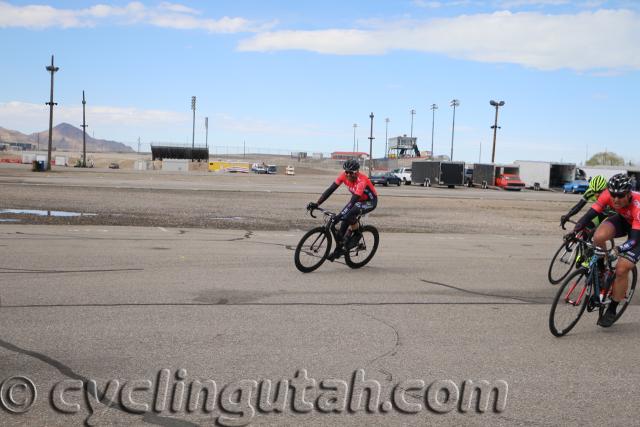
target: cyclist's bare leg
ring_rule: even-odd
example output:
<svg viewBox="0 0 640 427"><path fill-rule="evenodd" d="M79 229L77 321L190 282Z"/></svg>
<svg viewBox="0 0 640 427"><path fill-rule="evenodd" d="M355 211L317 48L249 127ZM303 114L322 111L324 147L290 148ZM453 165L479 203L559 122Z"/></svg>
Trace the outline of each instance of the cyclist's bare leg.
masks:
<svg viewBox="0 0 640 427"><path fill-rule="evenodd" d="M624 258L620 257L616 265L616 276L612 291L613 300L618 302L622 301L625 297L628 285L628 280L629 272L634 268L634 263Z"/></svg>
<svg viewBox="0 0 640 427"><path fill-rule="evenodd" d="M596 230L593 237L593 241L596 246L600 248L604 251L606 251L606 243L615 237L616 231L615 226L608 221L604 221Z"/></svg>

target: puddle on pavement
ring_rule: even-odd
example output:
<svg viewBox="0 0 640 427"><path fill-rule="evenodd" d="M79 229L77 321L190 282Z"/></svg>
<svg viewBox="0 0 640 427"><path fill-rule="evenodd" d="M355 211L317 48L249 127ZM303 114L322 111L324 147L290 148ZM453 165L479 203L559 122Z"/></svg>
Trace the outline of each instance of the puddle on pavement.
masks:
<svg viewBox="0 0 640 427"><path fill-rule="evenodd" d="M90 216L95 216L98 214L90 213L85 213L64 211L42 210L15 209L14 209L0 209L0 214L7 214L30 215L40 216L59 217L67 217Z"/></svg>

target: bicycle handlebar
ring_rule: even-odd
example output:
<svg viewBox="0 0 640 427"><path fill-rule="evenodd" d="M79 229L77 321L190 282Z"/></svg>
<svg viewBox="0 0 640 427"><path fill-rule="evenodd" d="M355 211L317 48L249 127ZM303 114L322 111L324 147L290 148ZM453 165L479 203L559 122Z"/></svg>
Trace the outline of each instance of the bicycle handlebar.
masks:
<svg viewBox="0 0 640 427"><path fill-rule="evenodd" d="M328 216L335 217L336 215L336 214L320 207L316 207L316 208L309 210L309 214L314 218L316 218L318 217L313 214L314 210L318 210L323 213L323 214Z"/></svg>

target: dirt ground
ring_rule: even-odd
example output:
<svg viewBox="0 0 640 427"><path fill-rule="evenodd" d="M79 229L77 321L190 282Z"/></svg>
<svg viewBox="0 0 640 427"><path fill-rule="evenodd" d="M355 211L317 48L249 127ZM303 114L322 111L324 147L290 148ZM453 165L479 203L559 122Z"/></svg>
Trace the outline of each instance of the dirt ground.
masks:
<svg viewBox="0 0 640 427"><path fill-rule="evenodd" d="M170 174L157 171L136 171L60 168L48 173L33 173L27 166L0 164L1 209L30 209L68 211L95 215L72 217L39 216L0 212L0 221L17 221L21 223L105 225L124 225L201 228L227 228L253 230L301 230L320 224L322 220L309 217L304 208L309 201L314 201L331 182L334 172L322 170L320 174L301 174L294 177L241 174L218 175L206 172L195 172L187 174ZM577 201L579 196L534 191L512 192L463 188L449 189L427 189L417 186L379 188L380 199L378 207L366 220L384 231L430 233L439 232L514 235L562 235L562 230L558 227L559 218ZM350 197L341 187L323 206L338 211Z"/></svg>

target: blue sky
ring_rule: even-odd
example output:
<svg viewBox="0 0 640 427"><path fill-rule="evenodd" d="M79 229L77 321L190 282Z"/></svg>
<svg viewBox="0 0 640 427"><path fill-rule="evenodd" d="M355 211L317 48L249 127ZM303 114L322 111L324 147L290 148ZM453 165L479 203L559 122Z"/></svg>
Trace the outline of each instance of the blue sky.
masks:
<svg viewBox="0 0 640 427"><path fill-rule="evenodd" d="M374 156L383 155L386 117L389 121L389 137L410 133L412 108L416 110L413 132L422 150L431 149L432 104L436 103L434 153L450 154L452 119L451 99L461 100L456 112L454 160L477 161L482 144L482 162L490 161L494 108L488 104L491 99L506 101L500 111L496 161L531 160L584 161L586 155L607 149L637 162L640 72L640 1L499 0L477 1L377 0L339 1L250 0L106 2L76 1L37 2L0 0L0 49L3 64L0 85L0 126L30 133L48 127L49 76L44 69L53 53L60 70L55 77L55 122L81 123L81 90L86 90L88 131L97 137L125 142L136 148L139 136L144 146L153 141L191 143L192 126L191 95L197 96L196 143L205 143L204 117L209 117L209 146L258 147L269 150L323 152L352 149L354 122L359 147L368 150L369 114L374 112Z"/></svg>

